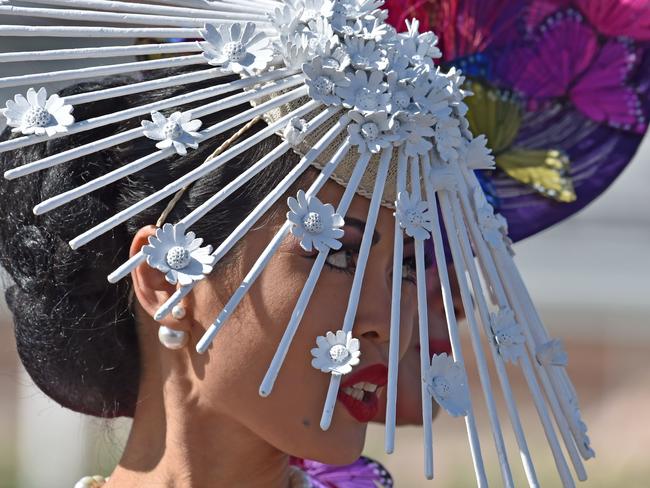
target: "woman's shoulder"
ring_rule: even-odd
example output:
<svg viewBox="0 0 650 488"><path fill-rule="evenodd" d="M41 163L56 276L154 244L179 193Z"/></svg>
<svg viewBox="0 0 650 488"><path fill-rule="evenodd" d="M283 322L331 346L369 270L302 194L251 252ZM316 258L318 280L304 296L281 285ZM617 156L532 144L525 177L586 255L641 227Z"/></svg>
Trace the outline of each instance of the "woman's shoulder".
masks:
<svg viewBox="0 0 650 488"><path fill-rule="evenodd" d="M313 488L393 488L393 479L385 467L378 462L363 456L350 465L336 466L320 463L315 461L292 458L291 464L299 468L306 473L310 480Z"/></svg>

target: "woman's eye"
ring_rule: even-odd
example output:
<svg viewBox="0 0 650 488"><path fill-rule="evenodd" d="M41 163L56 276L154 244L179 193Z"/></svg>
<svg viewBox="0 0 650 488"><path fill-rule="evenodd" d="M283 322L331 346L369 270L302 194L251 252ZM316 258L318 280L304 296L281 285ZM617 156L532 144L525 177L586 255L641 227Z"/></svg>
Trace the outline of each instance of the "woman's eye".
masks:
<svg viewBox="0 0 650 488"><path fill-rule="evenodd" d="M348 253L345 249L334 253L330 253L325 262L330 266L342 270L347 270L349 263Z"/></svg>

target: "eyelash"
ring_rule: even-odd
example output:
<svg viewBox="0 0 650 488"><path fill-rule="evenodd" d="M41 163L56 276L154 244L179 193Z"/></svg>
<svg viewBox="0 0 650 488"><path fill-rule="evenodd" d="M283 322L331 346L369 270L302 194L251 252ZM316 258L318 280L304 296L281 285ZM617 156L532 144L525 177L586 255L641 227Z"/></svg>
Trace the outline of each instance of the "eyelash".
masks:
<svg viewBox="0 0 650 488"><path fill-rule="evenodd" d="M350 275L354 274L355 265L353 257L354 253L350 250L342 250L330 254L324 263L330 269ZM405 258L402 268L402 279L410 282L414 284L416 283L416 270L415 257ZM342 256L345 260L345 264L343 267L342 263L335 264L336 257L340 260Z"/></svg>

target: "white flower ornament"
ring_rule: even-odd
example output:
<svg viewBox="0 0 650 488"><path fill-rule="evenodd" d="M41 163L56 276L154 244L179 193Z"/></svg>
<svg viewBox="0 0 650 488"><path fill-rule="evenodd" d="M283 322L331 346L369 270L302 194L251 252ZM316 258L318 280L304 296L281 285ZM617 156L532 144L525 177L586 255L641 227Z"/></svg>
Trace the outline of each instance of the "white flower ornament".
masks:
<svg viewBox="0 0 650 488"><path fill-rule="evenodd" d="M225 69L229 69L236 73L246 73L250 75L264 70L273 59L273 50L270 46L270 41L263 32L256 32L255 23L248 22L243 25L239 23L223 24L218 27L212 24L206 24L204 29L200 32L207 43L201 45L206 59L211 65L220 66Z"/></svg>
<svg viewBox="0 0 650 488"><path fill-rule="evenodd" d="M155 236L149 236L149 244L143 247L142 251L146 257L147 263L152 267L166 274L166 279L170 284L186 286L201 280L212 271L216 259L211 255L212 246L201 247L203 239L197 239L192 231L185 234L185 225L181 224L173 225L168 223L156 231Z"/></svg>
<svg viewBox="0 0 650 488"><path fill-rule="evenodd" d="M201 138L201 134L196 131L201 127L202 123L199 119L192 120L189 113L175 112L168 118L158 112L151 112L152 121L143 120L142 125L145 130L144 135L150 139L160 141L155 146L160 149L165 149L173 146L178 155L187 155L187 147L197 149Z"/></svg>
<svg viewBox="0 0 650 488"><path fill-rule="evenodd" d="M341 86L336 88L336 93L342 100L343 106L349 108L353 108L360 111L369 112L384 110L390 101L390 94L387 92L388 88L388 84L384 82L384 74L379 71L373 71L369 73L363 70L357 70L354 74L347 86Z"/></svg>
<svg viewBox="0 0 650 488"><path fill-rule="evenodd" d="M450 415L455 417L464 416L468 414L470 407L470 400L469 391L465 374L462 366L455 362L453 358L445 353L439 355L435 354L432 358L430 367L426 374L426 381L427 389L438 404L447 411Z"/></svg>
<svg viewBox="0 0 650 488"><path fill-rule="evenodd" d="M360 38L352 37L345 40L347 52L350 58L351 65L356 69L367 70L371 71L376 70L382 71L386 69L388 65L388 60L386 51L378 47L374 41L367 41Z"/></svg>
<svg viewBox="0 0 650 488"><path fill-rule="evenodd" d="M325 252L331 249L338 250L343 246L339 240L344 234L343 228L344 220L335 210L331 204L323 204L316 196L307 197L304 191L300 190L297 194L297 198L289 197L288 204L290 210L287 214L287 218L292 224L291 232L297 238L301 240L300 245L304 250L309 252L314 248L320 252Z"/></svg>
<svg viewBox="0 0 650 488"><path fill-rule="evenodd" d="M390 147L392 143L399 139L399 135L395 134L392 130L393 123L385 111L374 112L367 115L357 111L350 111L349 115L352 121L348 127L348 132L350 136L350 143L357 146L360 153L370 152L374 154L379 153L382 149Z"/></svg>
<svg viewBox="0 0 650 488"><path fill-rule="evenodd" d="M360 344L358 339L352 337L352 333L340 330L335 333L327 331L326 336L319 336L317 339L317 347L310 350L313 358L311 363L313 367L325 373L330 373L333 375L344 375L350 373L353 367L359 364L360 360Z"/></svg>
<svg viewBox="0 0 650 488"><path fill-rule="evenodd" d="M491 314L491 327L499 355L506 361L514 363L524 354L524 347L525 339L520 326L515 320L513 310L502 308L495 314Z"/></svg>
<svg viewBox="0 0 650 488"><path fill-rule="evenodd" d="M74 106L65 104L64 99L55 94L48 98L46 88L41 88L37 91L30 87L25 97L21 94L16 94L13 100L6 101L6 107L3 111L8 126L13 127L12 132L20 132L25 135L31 134L52 136L57 133L66 132L68 126L74 123L74 118L71 114Z"/></svg>
<svg viewBox="0 0 650 488"><path fill-rule="evenodd" d="M350 80L345 76L344 72L323 65L323 58L317 57L310 63L303 64L303 71L307 78L306 82L308 86L310 96L313 100L322 102L327 105L340 105L341 99L337 92L338 87L346 87L350 85Z"/></svg>
<svg viewBox="0 0 650 488"><path fill-rule="evenodd" d="M429 238L433 229L433 225L427 203L423 201L414 199L408 192L400 192L397 197L396 205L396 211L394 214L398 220L399 224L409 236L419 240L425 240Z"/></svg>

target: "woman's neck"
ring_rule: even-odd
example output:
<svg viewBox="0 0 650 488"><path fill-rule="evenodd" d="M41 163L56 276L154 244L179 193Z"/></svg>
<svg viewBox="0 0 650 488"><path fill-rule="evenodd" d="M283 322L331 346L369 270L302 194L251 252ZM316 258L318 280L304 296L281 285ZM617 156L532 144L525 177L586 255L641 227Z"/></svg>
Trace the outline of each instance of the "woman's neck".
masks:
<svg viewBox="0 0 650 488"><path fill-rule="evenodd" d="M132 429L123 456L105 488L117 488L139 486L155 486L181 488L203 488L239 486L288 488L290 484L289 456L274 448L252 432L229 416L205 411L188 403L190 385L185 388L174 378L167 378L167 382L147 381L149 385L164 384L163 391L146 391L141 390Z"/></svg>

